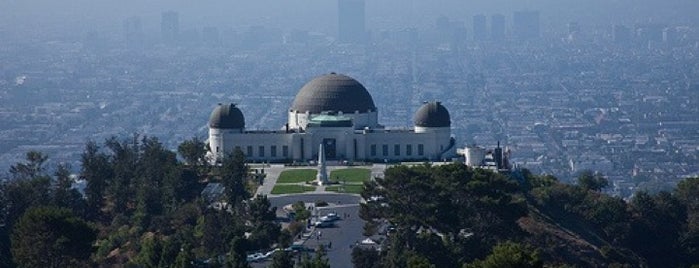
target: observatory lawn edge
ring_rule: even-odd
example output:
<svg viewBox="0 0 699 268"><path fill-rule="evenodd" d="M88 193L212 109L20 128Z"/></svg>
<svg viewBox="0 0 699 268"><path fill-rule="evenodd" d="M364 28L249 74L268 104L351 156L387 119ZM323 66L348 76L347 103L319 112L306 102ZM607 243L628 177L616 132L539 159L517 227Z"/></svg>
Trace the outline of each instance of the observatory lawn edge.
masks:
<svg viewBox="0 0 699 268"><path fill-rule="evenodd" d="M344 182L350 184L361 184L366 181L370 180L371 173L371 169L361 168L348 168L344 169L340 169L332 170L330 174L329 179L333 181Z"/></svg>
<svg viewBox="0 0 699 268"><path fill-rule="evenodd" d="M278 184L273 187L271 194L294 194L299 193L310 192L315 190L315 186L309 186L293 184Z"/></svg>
<svg viewBox="0 0 699 268"><path fill-rule="evenodd" d="M317 172L317 170L313 169L289 169L281 172L278 179L277 178L277 183L300 183L315 180Z"/></svg>

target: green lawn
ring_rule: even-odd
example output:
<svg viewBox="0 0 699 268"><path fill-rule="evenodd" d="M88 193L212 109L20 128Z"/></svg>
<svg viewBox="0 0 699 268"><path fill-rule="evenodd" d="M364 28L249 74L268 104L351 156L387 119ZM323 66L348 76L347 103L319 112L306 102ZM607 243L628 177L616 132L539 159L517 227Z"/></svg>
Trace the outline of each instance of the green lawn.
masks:
<svg viewBox="0 0 699 268"><path fill-rule="evenodd" d="M311 181L315 179L318 170L312 169L289 169L291 170L286 170L281 173L276 183L298 183L302 182Z"/></svg>
<svg viewBox="0 0 699 268"><path fill-rule="evenodd" d="M338 185L328 186L326 187L326 191L336 192L341 193L347 193L360 194L363 188L363 185L353 184L350 184L346 185Z"/></svg>
<svg viewBox="0 0 699 268"><path fill-rule="evenodd" d="M333 170L330 174L329 179L333 181L337 181L341 183L344 182L350 184L360 184L370 179L371 171L370 169L360 168L349 168L343 169Z"/></svg>
<svg viewBox="0 0 699 268"><path fill-rule="evenodd" d="M316 190L314 189L316 188L312 186L298 185L282 185L276 184L278 185L275 185L271 192L271 194L287 194L302 193L312 191Z"/></svg>

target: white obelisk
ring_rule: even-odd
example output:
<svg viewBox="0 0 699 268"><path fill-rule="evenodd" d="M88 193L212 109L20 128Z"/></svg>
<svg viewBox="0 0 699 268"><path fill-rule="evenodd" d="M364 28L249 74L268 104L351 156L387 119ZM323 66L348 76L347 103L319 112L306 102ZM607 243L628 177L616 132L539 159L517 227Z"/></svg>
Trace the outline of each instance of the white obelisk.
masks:
<svg viewBox="0 0 699 268"><path fill-rule="evenodd" d="M321 143L319 148L318 169L316 180L317 185L325 185L329 184L328 181L327 169L326 165L324 148L324 144L322 143Z"/></svg>

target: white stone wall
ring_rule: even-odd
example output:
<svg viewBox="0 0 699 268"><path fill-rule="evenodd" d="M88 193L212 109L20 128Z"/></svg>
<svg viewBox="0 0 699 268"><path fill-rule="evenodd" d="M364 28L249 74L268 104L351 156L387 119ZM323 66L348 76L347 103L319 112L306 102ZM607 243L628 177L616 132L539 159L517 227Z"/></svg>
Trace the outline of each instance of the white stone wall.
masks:
<svg viewBox="0 0 699 268"><path fill-rule="evenodd" d="M213 153L219 148L218 157L231 152L237 147L241 149L248 159L254 161L273 161L278 162L290 160L300 161L317 160L319 144L325 139L336 139L336 160L363 161L376 161L433 160L441 160L439 154L449 147L451 128L421 128L414 131L377 129L370 131L356 131L351 128L335 127L312 127L301 133L289 132L245 133L240 130L210 129L209 142ZM448 158L454 156L455 148L451 151L441 158ZM287 146L288 154L283 156L283 146ZM372 144L375 148L376 154L372 156ZM385 156L383 147L387 145L387 153ZM273 145L276 149L276 155L272 154ZM419 154L420 145L423 149L423 155ZM408 144L411 147L408 155ZM356 155L355 152L355 140L356 142Z"/></svg>

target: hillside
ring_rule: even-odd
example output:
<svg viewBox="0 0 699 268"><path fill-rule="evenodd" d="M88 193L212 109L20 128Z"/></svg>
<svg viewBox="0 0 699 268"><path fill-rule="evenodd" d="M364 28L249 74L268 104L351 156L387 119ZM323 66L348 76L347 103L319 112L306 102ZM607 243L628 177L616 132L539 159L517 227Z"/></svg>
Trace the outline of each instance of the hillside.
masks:
<svg viewBox="0 0 699 268"><path fill-rule="evenodd" d="M530 267L570 265L584 267L624 266L633 267L687 267L698 262L697 250L696 197L699 183L699 178L685 179L673 193L664 192L654 195L641 192L628 202L601 192L607 185L606 179L599 174L581 173L577 185L562 184L551 176L537 176L525 170L506 175L478 169L472 169L461 164L442 166L394 167L386 171L385 177L368 184L363 194L365 198L381 196L381 202L370 202L362 207L361 216L369 222L367 226L390 224L396 232L386 237L386 250L377 255L375 261L380 262L382 267L409 267L415 264L439 267L500 267L505 266ZM369 255L358 252L356 262Z"/></svg>

